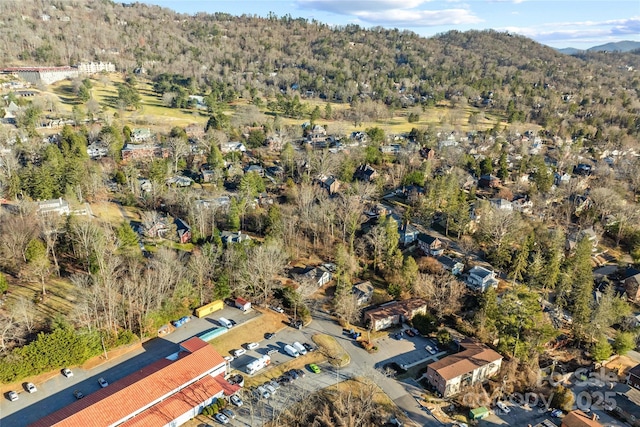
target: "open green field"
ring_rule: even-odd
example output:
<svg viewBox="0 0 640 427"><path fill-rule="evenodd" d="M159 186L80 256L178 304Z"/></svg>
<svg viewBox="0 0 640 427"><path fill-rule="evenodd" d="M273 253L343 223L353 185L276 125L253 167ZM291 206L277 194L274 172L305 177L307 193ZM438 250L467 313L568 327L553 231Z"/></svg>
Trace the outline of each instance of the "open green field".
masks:
<svg viewBox="0 0 640 427"><path fill-rule="evenodd" d="M104 115L113 117L116 113L125 121L135 125L146 126L165 131L175 126L185 126L196 123L203 125L208 121L208 114L202 111L170 108L163 105L162 99L153 92L151 81L139 81L137 85L141 98L141 108L137 110L121 110L117 104L117 84L122 82L122 78L117 74L110 74L108 79L92 79L92 96L101 105ZM392 118L364 122L357 126L349 120L318 120L319 124L332 126L347 132L362 130L372 127L380 127L388 134L408 133L412 128L418 128L437 125L454 128L464 131L490 129L498 121L505 125L502 118L486 113L478 115L477 123L473 125L468 122L472 114L482 112L479 108L468 106L453 108L446 101L423 111L417 107L396 110ZM70 81L62 81L50 86L49 91L59 99L59 111L70 115L74 106L81 105L76 98ZM318 105L323 111L327 102L316 99L302 99L310 111ZM301 119L283 118L283 123L287 125L299 125L310 120L306 117ZM237 107L248 104L247 100L239 99L229 106L228 114L232 116ZM333 111L338 112L350 109L350 105L346 103L330 103ZM419 122L408 123L408 116L411 111L419 114ZM263 107L262 112L267 117L273 115Z"/></svg>

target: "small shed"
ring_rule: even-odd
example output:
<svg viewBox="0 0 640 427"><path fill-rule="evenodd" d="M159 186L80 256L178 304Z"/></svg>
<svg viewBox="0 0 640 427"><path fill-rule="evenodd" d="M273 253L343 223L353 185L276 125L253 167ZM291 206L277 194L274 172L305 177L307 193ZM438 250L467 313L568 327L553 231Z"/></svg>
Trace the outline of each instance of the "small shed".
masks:
<svg viewBox="0 0 640 427"><path fill-rule="evenodd" d="M484 407L480 407L476 408L470 410L469 416L471 420L478 420L482 419L486 417L490 414L488 408Z"/></svg>
<svg viewBox="0 0 640 427"><path fill-rule="evenodd" d="M251 303L242 298L239 297L235 299L235 306L239 309L243 311L247 311L251 309Z"/></svg>

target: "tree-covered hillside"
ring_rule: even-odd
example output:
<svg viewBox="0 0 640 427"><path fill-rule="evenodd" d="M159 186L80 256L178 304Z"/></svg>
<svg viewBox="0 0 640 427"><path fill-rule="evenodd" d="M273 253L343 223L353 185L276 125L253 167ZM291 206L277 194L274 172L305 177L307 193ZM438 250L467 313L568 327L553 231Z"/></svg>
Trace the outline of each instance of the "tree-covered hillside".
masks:
<svg viewBox="0 0 640 427"><path fill-rule="evenodd" d="M0 30L0 37L3 41L2 62L7 65L69 65L88 60L112 61L124 72L143 66L150 75L173 73L191 78L192 92L207 94L215 81L230 84L240 96L245 92L270 98L283 91L298 91L301 95L341 102L380 101L395 109L417 104L428 106L444 99L457 103L469 103L503 113L510 122L535 122L562 136L586 136L624 144L624 135L636 135L640 126L638 118L640 79L635 71L640 65L640 55L634 54L581 52L578 56L567 56L524 37L492 31L450 32L427 40L411 32L378 28L366 30L356 25L332 27L318 22L272 15L266 18L247 16L236 17L221 13L186 15L155 6L140 4L126 5L105 1L49 1L3 2L0 6L4 23Z"/></svg>

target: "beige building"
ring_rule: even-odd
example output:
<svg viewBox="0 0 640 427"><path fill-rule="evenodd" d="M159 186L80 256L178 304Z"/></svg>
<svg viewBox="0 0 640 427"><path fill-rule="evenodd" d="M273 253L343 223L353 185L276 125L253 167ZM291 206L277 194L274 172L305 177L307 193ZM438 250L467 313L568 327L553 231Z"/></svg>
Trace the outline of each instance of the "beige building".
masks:
<svg viewBox="0 0 640 427"><path fill-rule="evenodd" d="M498 353L483 344L471 339L465 339L460 344L464 351L446 357L427 366L426 378L443 397L455 395L465 388L485 381L498 373L500 369L503 357Z"/></svg>

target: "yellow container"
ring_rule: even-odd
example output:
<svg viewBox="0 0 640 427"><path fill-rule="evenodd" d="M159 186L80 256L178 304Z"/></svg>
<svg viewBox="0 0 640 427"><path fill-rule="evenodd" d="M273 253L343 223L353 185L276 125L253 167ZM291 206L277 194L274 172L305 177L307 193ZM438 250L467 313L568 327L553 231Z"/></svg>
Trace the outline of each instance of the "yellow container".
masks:
<svg viewBox="0 0 640 427"><path fill-rule="evenodd" d="M210 303L200 307L195 310L195 315L199 318L206 316L216 311L223 309L225 303L221 300L217 300Z"/></svg>

